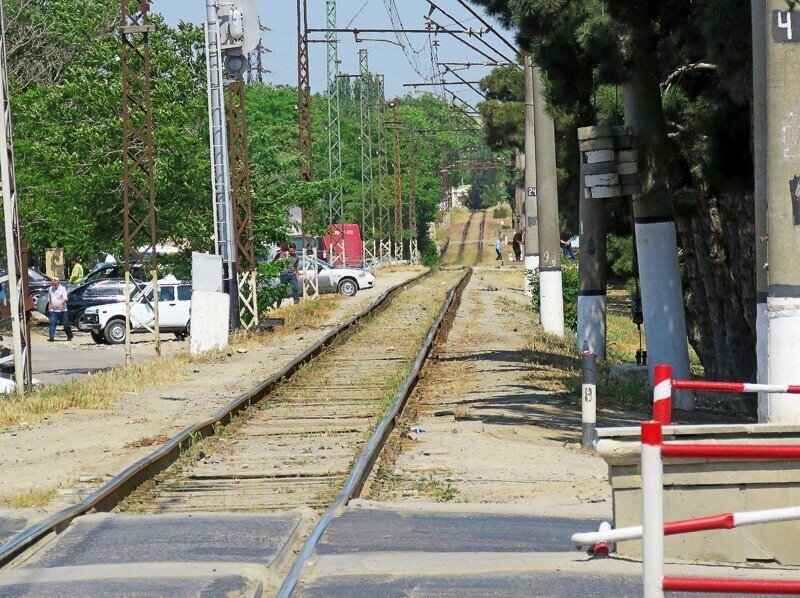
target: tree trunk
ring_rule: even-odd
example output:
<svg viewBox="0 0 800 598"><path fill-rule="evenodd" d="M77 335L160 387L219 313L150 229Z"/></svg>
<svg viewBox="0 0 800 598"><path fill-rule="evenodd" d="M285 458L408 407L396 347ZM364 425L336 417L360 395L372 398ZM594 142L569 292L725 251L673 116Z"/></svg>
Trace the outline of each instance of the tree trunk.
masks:
<svg viewBox="0 0 800 598"><path fill-rule="evenodd" d="M705 378L710 380L751 381L756 379L755 328L756 291L754 274L755 262L753 239L753 202L750 194L724 194L717 197L709 197L697 192L687 192L676 197L676 222L681 253L680 258L686 290L687 333L691 344L704 367Z"/></svg>

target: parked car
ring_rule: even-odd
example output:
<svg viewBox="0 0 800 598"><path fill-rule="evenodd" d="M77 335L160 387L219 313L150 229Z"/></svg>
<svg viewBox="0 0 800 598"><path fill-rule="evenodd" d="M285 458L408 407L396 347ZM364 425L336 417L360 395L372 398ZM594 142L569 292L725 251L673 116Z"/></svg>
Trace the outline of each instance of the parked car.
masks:
<svg viewBox="0 0 800 598"><path fill-rule="evenodd" d="M159 332L172 332L179 338L184 338L190 333L191 284L182 282L170 275L159 281L158 292ZM126 306L124 301L93 306L86 308L77 325L79 330L90 332L95 343L107 342L111 344L119 344L125 342L126 334ZM153 291L153 283L149 283L131 299L131 328L134 333L151 331L154 322Z"/></svg>
<svg viewBox="0 0 800 598"><path fill-rule="evenodd" d="M51 284L51 279L33 267L28 267L28 291L30 296L35 297L43 292L47 292L47 291ZM6 273L3 270L3 275Z"/></svg>
<svg viewBox="0 0 800 598"><path fill-rule="evenodd" d="M299 273L300 278L313 275L313 268L317 267L319 290L320 294L338 292L347 296L354 296L358 291L375 287L375 277L373 273L363 268L341 267L334 267L329 263L323 260L318 259L306 262L304 270L302 260Z"/></svg>
<svg viewBox="0 0 800 598"><path fill-rule="evenodd" d="M125 301L125 282L123 278L111 278L107 279L96 279L85 283L68 291L68 299L67 304L69 321L75 327L86 308L92 306ZM36 299L36 310L49 317L48 292L39 295ZM131 293L134 294L143 285L134 280L131 285Z"/></svg>
<svg viewBox="0 0 800 598"><path fill-rule="evenodd" d="M94 267L84 278L84 283L100 279L125 279L125 270L123 265L118 263L111 263L101 262ZM130 267L131 277L137 281L142 281L151 277L143 266L137 264Z"/></svg>

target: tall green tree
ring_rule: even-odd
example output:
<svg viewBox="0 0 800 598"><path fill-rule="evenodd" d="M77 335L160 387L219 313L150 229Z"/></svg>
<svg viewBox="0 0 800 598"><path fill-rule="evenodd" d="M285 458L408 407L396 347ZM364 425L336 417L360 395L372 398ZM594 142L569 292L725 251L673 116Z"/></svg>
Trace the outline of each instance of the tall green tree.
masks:
<svg viewBox="0 0 800 598"><path fill-rule="evenodd" d="M561 143L573 143L575 127L607 122L619 125L619 106L609 108L610 91L625 83L637 83L637 101L650 116L645 138L639 140L652 155L645 177L655 176L666 200L674 203L684 287L689 338L710 377L729 379L755 378L755 315L753 261L752 165L750 130L751 65L749 4L709 0L674 0L658 3L639 3L626 0L472 0L515 29L520 46L531 49L537 63L545 72L547 93L554 112L572 120L570 136ZM573 177L579 165L572 160Z"/></svg>

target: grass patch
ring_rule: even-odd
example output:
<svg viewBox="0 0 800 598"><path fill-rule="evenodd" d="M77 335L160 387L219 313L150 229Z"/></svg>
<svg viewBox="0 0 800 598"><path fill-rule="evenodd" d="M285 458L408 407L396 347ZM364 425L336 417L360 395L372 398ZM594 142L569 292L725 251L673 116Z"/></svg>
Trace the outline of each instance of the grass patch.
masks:
<svg viewBox="0 0 800 598"><path fill-rule="evenodd" d="M134 363L129 367L119 366L109 370L90 374L85 377L62 384L44 387L28 395L21 397L14 396L0 401L0 425L13 425L26 420L38 420L41 415L73 408L88 409L107 409L127 392L139 391L144 387L183 379L184 374L183 369L188 360L187 354L182 353L147 361Z"/></svg>
<svg viewBox="0 0 800 598"><path fill-rule="evenodd" d="M38 508L44 507L51 503L58 493L59 489L70 487L71 483L67 482L63 482L49 488L35 488L21 493L5 495L0 500L0 505L13 509Z"/></svg>
<svg viewBox="0 0 800 598"><path fill-rule="evenodd" d="M318 326L326 322L336 308L342 296L332 294L330 295L323 295L316 299L302 301L296 305L294 304L279 308L270 312L270 317L284 318L285 323L285 327L275 332L286 331L286 327L299 327L303 326L308 327Z"/></svg>
<svg viewBox="0 0 800 598"><path fill-rule="evenodd" d="M458 494L458 490L448 482L444 482L435 478L431 474L427 479L419 481L416 485L416 491L421 495L432 498L437 502L450 502L454 500Z"/></svg>
<svg viewBox="0 0 800 598"><path fill-rule="evenodd" d="M43 415L76 408L94 410L108 409L127 392L140 392L144 389L185 379L187 364L203 364L218 363L237 351L245 351L261 346L268 337L242 331L231 335L229 345L225 348L193 356L183 352L144 361L135 362L130 366L121 365L105 371L91 373L84 377L61 384L41 387L30 394L20 397L13 395L0 399L0 426L12 426L24 421L37 422Z"/></svg>

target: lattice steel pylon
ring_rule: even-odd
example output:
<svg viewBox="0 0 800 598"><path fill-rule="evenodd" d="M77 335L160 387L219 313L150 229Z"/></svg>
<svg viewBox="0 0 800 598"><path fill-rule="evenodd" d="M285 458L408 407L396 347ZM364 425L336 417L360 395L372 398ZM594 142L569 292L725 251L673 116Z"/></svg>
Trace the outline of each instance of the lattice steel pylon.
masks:
<svg viewBox="0 0 800 598"><path fill-rule="evenodd" d="M378 219L379 257L381 261L391 261L391 219L387 184L388 174L388 164L386 142L386 136L384 79L382 74L378 74L376 78L377 90L376 98L377 114L377 121L376 136L378 164L378 184L377 205Z"/></svg>
<svg viewBox="0 0 800 598"><path fill-rule="evenodd" d="M416 145L417 137L412 133L412 138L409 144L408 177L408 227L410 232L409 239L409 256L410 262L415 264L419 262L418 239L416 207L416 178L415 174L416 164Z"/></svg>
<svg viewBox="0 0 800 598"><path fill-rule="evenodd" d="M240 324L247 329L258 326L259 320L257 297L257 266L254 246L252 201L246 113L245 84L241 76L228 87L228 127L231 185L234 210L234 231L237 250L237 286L239 301Z"/></svg>
<svg viewBox="0 0 800 598"><path fill-rule="evenodd" d="M31 385L30 333L25 302L26 293L24 286L25 265L22 258L13 155L12 126L8 88L6 53L5 24L2 3L0 3L0 111L0 188L2 192L6 263L6 274L0 278L0 283L8 282L8 306L10 312L13 354L2 358L0 362L14 361L15 379L15 393L24 394Z"/></svg>
<svg viewBox="0 0 800 598"><path fill-rule="evenodd" d="M155 26L150 24L148 17L149 4L132 0L121 0L122 24L120 30L122 42L121 56L122 84L123 158L123 191L124 261L126 285L126 365L131 363L130 293L132 283L130 269L132 258L142 252L136 251L135 242L140 238L146 242L147 249L143 253L151 256L152 301L153 319L146 325L155 335L155 353L160 356L159 312L158 308L157 231L154 184L153 132L152 117L149 48L149 34L155 30Z"/></svg>
<svg viewBox="0 0 800 598"><path fill-rule="evenodd" d="M393 228L394 248L393 255L395 260L401 261L403 258L403 216L402 193L401 151L400 138L399 105L399 99L395 98L391 103L393 110L393 161L394 195L394 224Z"/></svg>
<svg viewBox="0 0 800 598"><path fill-rule="evenodd" d="M345 207L341 180L342 168L341 130L340 115L340 88L338 46L338 35L336 31L336 0L326 0L327 32L326 31L327 61L328 110L328 153L329 175L333 182L333 189L329 194L329 218L331 242L328 257L332 265L346 265L345 220Z"/></svg>
<svg viewBox="0 0 800 598"><path fill-rule="evenodd" d="M307 0L297 0L298 42L298 105L299 147L301 156L300 177L301 181L307 182L313 180L313 150L311 120L311 104ZM301 266L304 274L302 298L317 298L319 294L317 267L307 268L307 251L304 243L301 252ZM302 213L300 217L300 230L311 221L310 214ZM316 247L312 251L316 252Z"/></svg>
<svg viewBox="0 0 800 598"><path fill-rule="evenodd" d="M263 83L263 75L270 71L263 66L263 58L266 53L271 51L265 47L259 39L259 43L253 51L249 53L248 58L247 83Z"/></svg>
<svg viewBox="0 0 800 598"><path fill-rule="evenodd" d="M373 155L371 113L372 98L370 93L371 87L371 78L368 65L368 54L367 49L359 49L358 53L359 63L359 92L361 159L361 195L362 209L361 230L363 238L363 253L366 264L371 266L376 262L378 257L376 241L375 203L373 180Z"/></svg>
<svg viewBox="0 0 800 598"><path fill-rule="evenodd" d="M300 177L302 181L309 181L313 179L313 160L311 122L311 104L309 58L308 21L307 0L297 0L298 36L298 108L299 142L300 153L303 159L300 169Z"/></svg>

